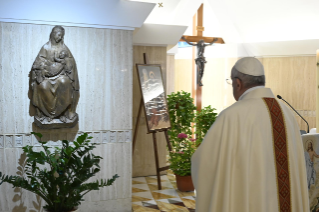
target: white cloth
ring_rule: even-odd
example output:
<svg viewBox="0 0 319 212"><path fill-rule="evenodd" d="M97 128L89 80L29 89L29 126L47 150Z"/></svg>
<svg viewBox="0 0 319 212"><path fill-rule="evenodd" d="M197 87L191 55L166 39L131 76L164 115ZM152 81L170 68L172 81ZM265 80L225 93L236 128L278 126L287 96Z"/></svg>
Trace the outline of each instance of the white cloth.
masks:
<svg viewBox="0 0 319 212"><path fill-rule="evenodd" d="M197 192L196 201L196 212L279 212L278 207L279 202L277 192L275 164L271 121L267 107L262 98L265 97L275 98L272 92L269 88L258 88L244 95L242 99L220 113L218 117L206 135L203 142L196 151L192 158L192 178ZM279 102L283 112L285 121L288 140L288 147L290 167L291 200L292 212L309 212L309 205L306 170L304 156L303 146L298 125L291 111L281 102Z"/></svg>
<svg viewBox="0 0 319 212"><path fill-rule="evenodd" d="M248 93L259 88L263 88L266 86L257 86L250 88L245 91L239 98L238 101L239 101Z"/></svg>

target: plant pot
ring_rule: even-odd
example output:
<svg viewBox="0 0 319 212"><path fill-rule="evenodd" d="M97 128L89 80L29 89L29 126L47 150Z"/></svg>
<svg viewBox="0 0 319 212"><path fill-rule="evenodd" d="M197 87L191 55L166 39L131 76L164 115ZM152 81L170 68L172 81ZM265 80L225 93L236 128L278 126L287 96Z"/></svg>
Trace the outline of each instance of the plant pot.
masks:
<svg viewBox="0 0 319 212"><path fill-rule="evenodd" d="M177 188L181 191L183 192L194 191L194 188L191 176L180 176L175 174L176 178Z"/></svg>
<svg viewBox="0 0 319 212"><path fill-rule="evenodd" d="M70 211L68 212L79 212L78 209L74 209ZM49 211L48 211L44 209L44 212L51 212Z"/></svg>

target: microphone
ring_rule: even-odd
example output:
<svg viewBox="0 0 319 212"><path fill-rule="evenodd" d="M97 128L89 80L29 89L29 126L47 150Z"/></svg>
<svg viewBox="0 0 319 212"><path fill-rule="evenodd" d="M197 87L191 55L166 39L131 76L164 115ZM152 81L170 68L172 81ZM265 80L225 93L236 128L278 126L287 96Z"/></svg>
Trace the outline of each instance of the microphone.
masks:
<svg viewBox="0 0 319 212"><path fill-rule="evenodd" d="M277 95L277 98L282 100L288 104L302 119L306 122L308 128L307 133L309 133L309 125L307 121L295 110L292 106L279 95Z"/></svg>

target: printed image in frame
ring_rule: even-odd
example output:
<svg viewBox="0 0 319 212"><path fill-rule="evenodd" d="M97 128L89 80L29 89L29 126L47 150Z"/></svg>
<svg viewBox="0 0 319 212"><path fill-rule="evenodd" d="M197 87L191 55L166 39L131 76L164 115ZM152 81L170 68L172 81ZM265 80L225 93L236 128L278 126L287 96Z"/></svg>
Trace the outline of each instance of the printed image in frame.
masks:
<svg viewBox="0 0 319 212"><path fill-rule="evenodd" d="M144 106L147 124L148 132L160 131L164 129L170 129L171 125L169 117L167 104L163 81L161 71L161 67L162 66L158 65L136 64L138 75Z"/></svg>
<svg viewBox="0 0 319 212"><path fill-rule="evenodd" d="M316 135L307 134L309 135L303 135L302 137L304 149L304 153L306 165L307 179L307 183L309 196L310 212L315 211L315 212L319 211L319 137Z"/></svg>

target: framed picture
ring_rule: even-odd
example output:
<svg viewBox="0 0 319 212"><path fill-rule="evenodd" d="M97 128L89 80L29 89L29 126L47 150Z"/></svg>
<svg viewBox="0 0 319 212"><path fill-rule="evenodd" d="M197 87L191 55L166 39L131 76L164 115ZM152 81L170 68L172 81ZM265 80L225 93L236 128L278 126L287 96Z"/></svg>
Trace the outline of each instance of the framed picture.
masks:
<svg viewBox="0 0 319 212"><path fill-rule="evenodd" d="M171 126L168 110L165 91L161 72L161 67L162 66L158 65L136 64L138 75L139 82L141 90L145 111L145 115L147 124L148 132L161 131L165 129L169 129Z"/></svg>
<svg viewBox="0 0 319 212"><path fill-rule="evenodd" d="M318 203L319 195L318 189L319 187L319 158L317 157L319 154L319 138L318 134L306 134L301 136L302 138L304 149L304 154L306 163L307 181L309 196L310 211L317 211L319 207L319 201Z"/></svg>

